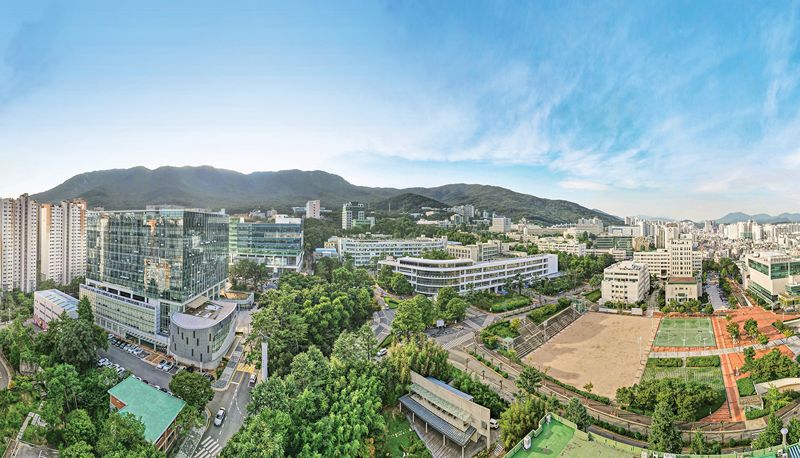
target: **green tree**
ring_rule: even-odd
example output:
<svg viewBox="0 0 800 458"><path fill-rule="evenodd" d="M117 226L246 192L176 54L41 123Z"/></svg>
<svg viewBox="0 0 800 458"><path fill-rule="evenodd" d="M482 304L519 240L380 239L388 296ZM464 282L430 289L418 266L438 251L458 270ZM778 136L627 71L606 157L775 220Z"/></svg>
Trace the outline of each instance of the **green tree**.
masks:
<svg viewBox="0 0 800 458"><path fill-rule="evenodd" d="M282 458L286 456L286 450L289 440L289 435L292 428L292 419L285 412L266 409L253 416L248 417L244 425L230 440L220 454L221 458L255 457L266 458Z"/></svg>
<svg viewBox="0 0 800 458"><path fill-rule="evenodd" d="M144 426L136 417L131 414L112 413L103 423L95 448L97 454L104 457L109 456L120 458L131 455L141 455L149 457L163 456L146 440L144 434L145 430Z"/></svg>
<svg viewBox="0 0 800 458"><path fill-rule="evenodd" d="M80 388L80 381L79 374L73 366L66 364L60 364L55 366L49 367L43 372L39 374L40 380L43 382L47 392L47 395L42 412L42 418L52 426L61 424L65 417L65 414L78 407Z"/></svg>
<svg viewBox="0 0 800 458"><path fill-rule="evenodd" d="M680 453L682 446L682 442L681 435L674 424L673 408L670 404L669 400L664 399L657 404L651 420L651 427L649 436L648 436L650 448L656 451L675 453Z"/></svg>
<svg viewBox="0 0 800 458"><path fill-rule="evenodd" d="M579 429L585 432L592 423L592 419L589 415L585 407L577 397L572 397L568 403L565 415L566 418L576 424Z"/></svg>
<svg viewBox="0 0 800 458"><path fill-rule="evenodd" d="M756 337L759 331L758 328L758 324L756 320L752 318L748 318L745 322L743 327L746 333L751 337Z"/></svg>
<svg viewBox="0 0 800 458"><path fill-rule="evenodd" d="M61 450L60 455L63 458L94 458L93 447L83 440L76 442Z"/></svg>
<svg viewBox="0 0 800 458"><path fill-rule="evenodd" d="M728 323L726 327L729 334L734 341L738 341L740 339L741 333L740 327L738 323L732 321Z"/></svg>
<svg viewBox="0 0 800 458"><path fill-rule="evenodd" d="M527 393L532 395L537 393L539 387L541 386L543 378L541 372L536 368L529 366L525 366L516 381L517 387Z"/></svg>
<svg viewBox="0 0 800 458"><path fill-rule="evenodd" d="M436 297L436 305L441 312L447 309L447 305L452 299L459 298L459 294L457 292L454 288L448 286L440 289Z"/></svg>
<svg viewBox="0 0 800 458"><path fill-rule="evenodd" d="M389 284L391 289L395 294L402 295L408 295L414 292L414 288L408 281L403 274L399 273L393 273Z"/></svg>
<svg viewBox="0 0 800 458"><path fill-rule="evenodd" d="M87 297L82 297L78 303L77 307L77 311L79 318L88 322L93 323L94 319L92 308L90 303Z"/></svg>
<svg viewBox="0 0 800 458"><path fill-rule="evenodd" d="M501 439L506 449L510 449L524 437L529 432L537 427L539 421L544 414L544 405L542 401L537 398L530 396L523 396L514 401L500 416L499 420L501 435Z"/></svg>
<svg viewBox="0 0 800 458"><path fill-rule="evenodd" d="M787 436L787 440L789 444L794 444L800 441L800 419L796 418L792 418L789 422L787 426L788 432Z"/></svg>
<svg viewBox="0 0 800 458"><path fill-rule="evenodd" d="M459 297L457 297L450 300L447 304L444 311L443 318L450 322L457 322L462 320L465 318L467 309L469 308L469 304L463 299Z"/></svg>
<svg viewBox="0 0 800 458"><path fill-rule="evenodd" d="M356 366L371 361L376 356L378 348L378 343L368 324L364 326L353 332L346 331L342 332L336 340L331 357L343 362L349 366Z"/></svg>
<svg viewBox="0 0 800 458"><path fill-rule="evenodd" d="M88 443L94 443L96 436L95 426L86 410L82 409L75 409L67 415L64 430L64 439L67 445L70 446L83 442Z"/></svg>
<svg viewBox="0 0 800 458"><path fill-rule="evenodd" d="M423 332L427 327L427 322L425 319L425 313L420 306L419 302L413 299L400 301L392 325L393 332L397 335L408 337L417 333Z"/></svg>
<svg viewBox="0 0 800 458"><path fill-rule="evenodd" d="M213 392L209 380L205 377L198 373L181 370L170 381L169 388L176 396L184 400L190 407L200 411L205 408L206 404L213 398Z"/></svg>
<svg viewBox="0 0 800 458"><path fill-rule="evenodd" d="M705 455L715 455L720 453L721 449L721 445L717 442L707 442L704 435L701 431L696 431L694 436L690 445L691 449L694 454Z"/></svg>
<svg viewBox="0 0 800 458"><path fill-rule="evenodd" d="M781 444L782 440L782 435L780 431L783 427L782 421L772 412L768 417L766 429L760 433L752 443L753 449L761 449Z"/></svg>

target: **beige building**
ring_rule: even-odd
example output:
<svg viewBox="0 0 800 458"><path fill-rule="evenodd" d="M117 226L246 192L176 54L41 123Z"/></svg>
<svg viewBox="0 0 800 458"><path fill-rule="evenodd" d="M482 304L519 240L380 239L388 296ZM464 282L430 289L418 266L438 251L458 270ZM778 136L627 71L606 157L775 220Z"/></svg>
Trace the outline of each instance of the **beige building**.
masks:
<svg viewBox="0 0 800 458"><path fill-rule="evenodd" d="M59 284L68 284L75 278L85 276L86 266L86 221L87 203L81 199L71 201L63 201L59 204L42 204L39 210L39 278L52 280Z"/></svg>
<svg viewBox="0 0 800 458"><path fill-rule="evenodd" d="M313 219L320 219L321 209L321 204L320 200L311 200L306 202L306 206L305 217Z"/></svg>
<svg viewBox="0 0 800 458"><path fill-rule="evenodd" d="M800 300L800 257L792 256L782 252L762 252L748 255L746 259L748 279L747 290L763 304L771 304L779 300L782 307L795 307Z"/></svg>
<svg viewBox="0 0 800 458"><path fill-rule="evenodd" d="M448 254L455 257L465 259L472 259L473 261L480 262L492 260L501 256L503 249L501 242L492 240L485 242L479 242L475 244L469 245L448 244L446 248Z"/></svg>
<svg viewBox="0 0 800 458"><path fill-rule="evenodd" d="M650 275L646 264L631 262L633 261L623 261L612 265L604 269L603 278L601 289L602 295L602 302L622 302L632 304L646 299L650 288Z"/></svg>
<svg viewBox="0 0 800 458"><path fill-rule="evenodd" d="M422 422L426 433L431 428L443 435L443 445L447 445L447 440L461 449L461 457L465 457L465 449L470 442L476 443L483 438L487 451L491 445L490 432L491 413L489 409L474 402L472 395L458 390L442 381L432 377L425 377L411 370L411 380L410 393L400 398L400 409L411 413L412 423Z"/></svg>
<svg viewBox="0 0 800 458"><path fill-rule="evenodd" d="M667 243L667 248L646 252L635 252L633 258L635 262L646 264L650 273L659 278L666 280L665 284L666 302L673 300L680 302L692 299L698 299L702 293L702 287L699 275L702 268L702 253L693 250L693 241L689 236L678 238L670 238ZM672 227L666 226L667 230Z"/></svg>
<svg viewBox="0 0 800 458"><path fill-rule="evenodd" d="M32 292L36 289L37 281L38 238L38 204L25 193L18 198L0 199L0 290L10 290L17 288L25 292Z"/></svg>
<svg viewBox="0 0 800 458"><path fill-rule="evenodd" d="M534 242L538 248L540 252L558 251L580 256L586 255L586 244L575 240L570 240L560 237L556 238L540 238Z"/></svg>
<svg viewBox="0 0 800 458"><path fill-rule="evenodd" d="M492 223L489 231L496 233L505 233L510 232L511 228L511 219L506 217L497 216L492 218Z"/></svg>

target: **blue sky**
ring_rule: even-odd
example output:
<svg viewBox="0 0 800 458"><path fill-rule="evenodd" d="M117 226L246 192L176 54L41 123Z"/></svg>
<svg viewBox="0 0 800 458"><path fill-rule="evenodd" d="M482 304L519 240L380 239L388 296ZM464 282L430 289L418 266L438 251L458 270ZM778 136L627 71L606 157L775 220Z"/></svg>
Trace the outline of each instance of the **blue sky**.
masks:
<svg viewBox="0 0 800 458"><path fill-rule="evenodd" d="M730 211L767 212L800 211L800 61L798 4L789 2L675 1L645 2L376 2L125 2L0 2L0 197L45 190L83 171L136 166L211 165L247 172L293 168L328 170L361 185L400 187L465 182L499 185L547 198L561 198L620 215L649 214L700 219L719 217Z"/></svg>

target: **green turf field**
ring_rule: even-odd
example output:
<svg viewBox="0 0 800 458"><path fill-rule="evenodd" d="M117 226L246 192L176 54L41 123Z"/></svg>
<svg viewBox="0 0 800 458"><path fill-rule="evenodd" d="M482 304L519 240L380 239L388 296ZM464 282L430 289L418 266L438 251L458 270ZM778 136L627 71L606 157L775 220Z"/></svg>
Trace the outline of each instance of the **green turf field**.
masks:
<svg viewBox="0 0 800 458"><path fill-rule="evenodd" d="M654 345L661 347L711 347L715 346L714 334L710 318L665 318L661 320L659 328L655 338Z"/></svg>
<svg viewBox="0 0 800 458"><path fill-rule="evenodd" d="M649 359L641 380L644 381L653 379L676 378L684 380L695 381L705 384L716 390L723 391L725 390L722 372L720 367L656 367L653 363L653 358Z"/></svg>
<svg viewBox="0 0 800 458"><path fill-rule="evenodd" d="M528 450L521 449L513 455L516 458L552 456L559 456L573 437L574 431L573 429L553 419L548 426L546 423L543 430L540 435L532 439L531 448Z"/></svg>

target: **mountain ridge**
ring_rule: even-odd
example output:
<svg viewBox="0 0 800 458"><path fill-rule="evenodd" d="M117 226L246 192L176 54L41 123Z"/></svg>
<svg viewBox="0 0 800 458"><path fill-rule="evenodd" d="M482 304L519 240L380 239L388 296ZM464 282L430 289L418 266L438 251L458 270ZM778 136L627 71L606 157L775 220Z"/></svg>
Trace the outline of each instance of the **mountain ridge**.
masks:
<svg viewBox="0 0 800 458"><path fill-rule="evenodd" d="M308 200L321 199L323 207L334 208L348 201L360 201L373 205L404 194L411 194L449 205L472 204L481 209L488 209L513 218L525 217L531 221L543 224L571 223L582 217L599 217L607 223L618 224L622 221L615 216L587 208L570 201L547 199L489 185L457 183L428 188L418 187L400 189L354 185L338 175L319 170L310 171L292 170L252 172L248 174L209 166L185 167L164 166L154 169L139 166L126 169L97 170L76 175L51 189L31 196L39 202L55 202L65 199L83 197L93 206L101 206L111 210L142 208L148 204L170 204L190 207L223 208L230 211L244 211L254 208L286 208L302 204Z"/></svg>
<svg viewBox="0 0 800 458"><path fill-rule="evenodd" d="M762 213L752 215L741 212L732 212L714 221L719 224L730 224L745 221L752 220L762 224L771 223L794 222L800 221L800 213L796 213L784 212L778 215L773 216L768 214Z"/></svg>

